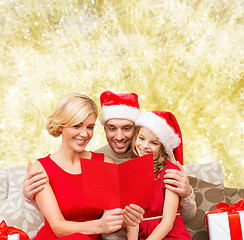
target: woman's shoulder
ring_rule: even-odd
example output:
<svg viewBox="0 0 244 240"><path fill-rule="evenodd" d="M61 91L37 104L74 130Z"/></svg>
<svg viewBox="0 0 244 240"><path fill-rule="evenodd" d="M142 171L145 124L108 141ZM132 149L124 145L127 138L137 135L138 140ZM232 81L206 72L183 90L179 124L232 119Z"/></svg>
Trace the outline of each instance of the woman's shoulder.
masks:
<svg viewBox="0 0 244 240"><path fill-rule="evenodd" d="M50 160L50 154L48 155L47 156L42 158L38 158L36 161L31 164L30 169L31 170L44 170L43 165L42 167L42 163L48 161L49 158Z"/></svg>
<svg viewBox="0 0 244 240"><path fill-rule="evenodd" d="M30 167L30 171L35 171L44 170L43 166L42 165L39 161L36 160L36 161L32 163Z"/></svg>
<svg viewBox="0 0 244 240"><path fill-rule="evenodd" d="M41 161L46 161L50 159L50 155L52 154L48 154L47 156L40 158L39 158L35 161L43 162Z"/></svg>

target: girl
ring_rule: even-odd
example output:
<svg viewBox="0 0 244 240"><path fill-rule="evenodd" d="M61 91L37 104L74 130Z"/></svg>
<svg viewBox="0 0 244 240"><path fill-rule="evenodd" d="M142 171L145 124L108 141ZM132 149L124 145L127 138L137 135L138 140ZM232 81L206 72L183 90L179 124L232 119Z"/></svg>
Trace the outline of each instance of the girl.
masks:
<svg viewBox="0 0 244 240"><path fill-rule="evenodd" d="M38 171L43 170L47 175L47 181L44 186L44 189L36 194L36 202L45 219L44 225L40 230L34 240L50 240L59 238L66 239L92 239L96 240L101 239L100 233L110 233L120 229L123 222L123 209L115 209L107 211L102 216L102 210L89 207L83 203L82 182L82 176L80 158L90 159L93 161L102 161L114 163L112 159L102 154L86 151L85 148L92 137L96 119L98 114L95 102L87 96L77 93L71 93L62 98L58 103L54 113L48 117L46 125L48 131L52 136L57 137L62 136L62 140L61 145L58 151L38 160L30 166L33 171Z"/></svg>
<svg viewBox="0 0 244 240"><path fill-rule="evenodd" d="M179 195L165 188L164 179L165 169L178 169L178 167L174 164L175 160L173 152L176 147L178 147L181 141L179 135L174 131L179 131L177 122L173 114L169 112L154 111L152 112L142 113L136 121L136 129L132 143L132 149L135 156L134 157L146 155L146 154L153 153L154 159L154 167L155 179L154 196L153 200L144 206L143 207L145 211L144 220L140 223L140 227L127 227L127 237L129 240L136 239L176 239L187 240L191 238L185 226L182 218L179 213Z"/></svg>

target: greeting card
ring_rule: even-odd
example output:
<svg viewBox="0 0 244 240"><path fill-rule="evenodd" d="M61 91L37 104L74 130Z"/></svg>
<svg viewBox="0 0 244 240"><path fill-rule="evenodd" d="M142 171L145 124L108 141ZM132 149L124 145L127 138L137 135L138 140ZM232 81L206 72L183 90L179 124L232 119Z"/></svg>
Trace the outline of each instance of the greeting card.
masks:
<svg viewBox="0 0 244 240"><path fill-rule="evenodd" d="M132 203L140 206L145 203L149 202L153 198L154 182L153 154L149 154L144 156L135 158L119 164L108 163L87 159L81 159L83 182L84 200L87 205L92 207L104 209L123 208Z"/></svg>

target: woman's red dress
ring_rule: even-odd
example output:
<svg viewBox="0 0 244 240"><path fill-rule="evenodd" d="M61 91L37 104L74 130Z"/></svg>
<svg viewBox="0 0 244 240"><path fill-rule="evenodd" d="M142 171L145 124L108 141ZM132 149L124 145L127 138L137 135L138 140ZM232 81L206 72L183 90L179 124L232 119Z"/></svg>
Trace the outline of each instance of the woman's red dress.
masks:
<svg viewBox="0 0 244 240"><path fill-rule="evenodd" d="M49 181L55 195L61 211L65 219L71 221L75 221L80 222L98 219L101 215L103 210L90 207L86 206L83 201L82 177L82 173L80 174L71 174L65 171L54 162L50 157L50 154L47 157L39 159L38 160L44 168L49 178ZM44 225L40 230L34 240L51 240L55 239L74 240L101 240L101 235L87 235L79 233L75 233L64 237L59 238L55 235L50 226L46 218ZM104 161L104 155L92 152L92 156L91 160L96 161Z"/></svg>

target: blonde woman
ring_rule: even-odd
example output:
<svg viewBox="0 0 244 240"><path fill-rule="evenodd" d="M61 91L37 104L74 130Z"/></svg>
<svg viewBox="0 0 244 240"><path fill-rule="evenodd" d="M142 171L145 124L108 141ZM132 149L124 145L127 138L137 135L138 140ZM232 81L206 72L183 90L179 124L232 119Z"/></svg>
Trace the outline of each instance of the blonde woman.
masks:
<svg viewBox="0 0 244 240"><path fill-rule="evenodd" d="M123 209L115 209L104 212L101 210L86 206L83 202L82 181L82 176L80 158L90 159L93 161L103 161L113 163L113 159L103 155L85 150L85 148L92 137L96 119L98 114L97 106L93 100L85 95L77 93L72 93L65 96L59 101L55 110L47 119L46 127L49 134L55 137L62 136L62 141L58 151L47 156L39 159L30 166L32 172L44 171L47 175L47 180L42 190L36 194L35 198L37 206L45 218L45 223L34 239L36 240L55 239L59 238L64 239L101 239L101 233L110 233L121 229L123 222Z"/></svg>

